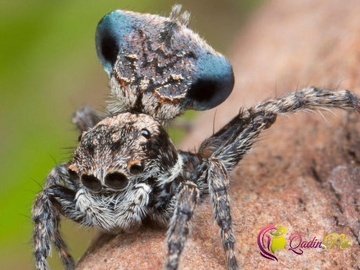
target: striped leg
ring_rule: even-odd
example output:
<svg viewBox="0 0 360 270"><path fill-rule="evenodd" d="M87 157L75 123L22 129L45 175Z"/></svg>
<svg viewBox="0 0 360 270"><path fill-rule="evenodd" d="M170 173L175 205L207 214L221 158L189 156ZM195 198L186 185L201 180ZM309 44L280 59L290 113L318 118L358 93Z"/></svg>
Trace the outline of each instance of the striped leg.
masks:
<svg viewBox="0 0 360 270"><path fill-rule="evenodd" d="M72 177L68 172L66 164L61 164L53 169L47 178L44 189L37 195L32 211L32 218L34 222L33 242L34 246L35 266L36 270L45 270L49 268L46 260L51 251L51 244L53 243L58 251L62 260L65 269L69 270L75 268L75 264L74 260L68 251L67 247L59 231L60 214L61 207L54 197L53 191L58 187L62 189L65 188L58 185L63 181L70 184ZM69 189L68 190L70 195L74 196L75 192Z"/></svg>
<svg viewBox="0 0 360 270"><path fill-rule="evenodd" d="M184 247L187 237L189 233L189 223L193 214L196 204L198 200L199 192L195 184L191 182L187 182L181 186L181 189L177 198L177 204L169 227L167 240L168 246L168 254L167 259L165 263L165 269L174 270L178 268L179 261L181 253Z"/></svg>
<svg viewBox="0 0 360 270"><path fill-rule="evenodd" d="M213 207L214 217L216 221L220 228L221 239L226 256L227 263L228 269L239 269L239 266L235 256L234 246L235 244L235 238L233 234L232 227L232 220L230 210L230 205L229 198L227 192L227 188L229 184L229 177L225 167L222 163L215 159L210 159L209 167L208 172L208 176L209 190Z"/></svg>

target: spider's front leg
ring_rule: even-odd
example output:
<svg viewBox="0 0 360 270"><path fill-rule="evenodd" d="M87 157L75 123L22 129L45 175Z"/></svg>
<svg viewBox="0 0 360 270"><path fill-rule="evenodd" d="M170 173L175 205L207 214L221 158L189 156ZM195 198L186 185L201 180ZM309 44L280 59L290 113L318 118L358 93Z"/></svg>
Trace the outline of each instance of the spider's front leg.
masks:
<svg viewBox="0 0 360 270"><path fill-rule="evenodd" d="M47 259L51 250L51 244L54 244L59 253L65 269L75 269L75 264L74 260L68 251L67 247L59 231L60 214L61 214L77 222L82 222L83 218L83 213L76 209L76 203L75 198L76 192L79 188L79 181L78 176L68 170L68 164L61 164L54 168L47 177L44 188L37 196L32 211L32 218L35 224L33 236L35 263L36 269L43 270L48 268ZM81 132L87 131L96 125L102 118L96 111L89 107L84 107L76 112L73 116L73 122Z"/></svg>
<svg viewBox="0 0 360 270"><path fill-rule="evenodd" d="M189 223L193 215L199 196L199 191L196 185L189 181L184 183L179 187L180 189L177 199L173 216L171 220L167 238L168 248L168 252L167 259L165 263L165 268L169 270L174 270L178 268L180 256L189 233Z"/></svg>
<svg viewBox="0 0 360 270"><path fill-rule="evenodd" d="M65 269L75 269L75 262L70 254L66 245L59 231L60 213L78 222L80 222L73 217L79 216L75 207L75 196L77 188L76 176L70 173L67 167L67 164L61 164L54 168L47 177L44 189L37 195L32 211L32 218L34 222L33 242L34 246L35 266L37 270L43 270L48 269L47 257L49 256L51 249L51 244L54 244L59 253ZM65 186L61 185L62 182Z"/></svg>

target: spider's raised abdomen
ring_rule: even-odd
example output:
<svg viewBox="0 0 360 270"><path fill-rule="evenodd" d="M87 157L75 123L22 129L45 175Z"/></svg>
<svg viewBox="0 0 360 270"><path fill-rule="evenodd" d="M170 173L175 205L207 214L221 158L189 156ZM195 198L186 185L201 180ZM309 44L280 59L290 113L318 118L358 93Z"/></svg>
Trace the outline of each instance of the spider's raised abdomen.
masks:
<svg viewBox="0 0 360 270"><path fill-rule="evenodd" d="M116 10L104 16L99 23L96 32L96 46L99 59L110 78L112 95L116 101L108 108L112 111L117 113L126 111L134 113L143 113L148 114L160 121L171 119L188 109L203 110L212 108L223 102L230 94L234 85L234 77L232 67L226 58L212 48L202 39L188 27L189 12L180 13L180 6L174 6L173 10L169 17L163 17L156 15L144 14L128 11Z"/></svg>

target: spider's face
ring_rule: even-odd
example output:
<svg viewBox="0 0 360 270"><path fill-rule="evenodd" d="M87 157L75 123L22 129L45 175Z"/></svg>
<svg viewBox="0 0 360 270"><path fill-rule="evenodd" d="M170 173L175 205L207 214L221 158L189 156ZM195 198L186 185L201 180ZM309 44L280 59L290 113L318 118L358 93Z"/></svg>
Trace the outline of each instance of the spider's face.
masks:
<svg viewBox="0 0 360 270"><path fill-rule="evenodd" d="M179 6L176 6L169 17L163 17L156 15L144 14L128 11L116 10L104 16L98 25L96 32L96 46L99 59L110 78L110 83L112 90L112 95L121 103L122 111L127 111L148 114L161 121L172 119L187 109L204 110L212 108L223 102L233 90L234 78L232 67L226 58L212 48L202 39L188 27L189 13L180 14Z"/></svg>
<svg viewBox="0 0 360 270"><path fill-rule="evenodd" d="M83 133L80 139L79 145L75 151L73 160L68 168L77 173L82 183L90 192L113 191L121 191L135 187L139 183L146 183L147 179L152 178L156 178L170 170L176 164L178 157L177 152L170 139L163 128L154 120L149 115L139 114L124 113L113 117L107 118L100 122L93 128L88 131Z"/></svg>

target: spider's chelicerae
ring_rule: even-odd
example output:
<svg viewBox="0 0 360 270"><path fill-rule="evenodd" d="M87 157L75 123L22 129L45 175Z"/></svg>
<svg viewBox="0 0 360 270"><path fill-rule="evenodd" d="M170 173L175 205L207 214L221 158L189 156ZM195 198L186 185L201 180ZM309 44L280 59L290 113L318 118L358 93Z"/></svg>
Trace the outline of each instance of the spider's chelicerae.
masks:
<svg viewBox="0 0 360 270"><path fill-rule="evenodd" d="M228 193L229 174L248 152L261 133L275 122L277 115L300 111L334 108L360 111L360 100L348 90L334 91L309 87L286 94L280 98L268 99L249 109L243 109L228 124L202 143L196 153L177 150L161 125L187 109L203 110L214 107L226 99L232 90L234 82L232 68L226 59L210 47L187 27L189 16L187 12L180 14L180 6L175 6L169 18L126 11L113 11L100 20L96 34L97 47L99 58L110 78L111 94L114 100L109 107L109 115L100 118L94 110L87 107L80 110L72 118L82 133L71 160L55 167L47 177L43 190L37 196L32 212L35 225L33 238L36 269L48 269L47 259L53 243L58 251L66 269L75 269L75 264L59 231L60 215L86 226L95 226L111 232L119 232L139 228L144 220L168 227L167 241L168 247L167 259L164 265L165 269L177 269L180 256L189 232L189 225L197 204L207 197L211 200L215 219L220 229L220 234L229 269L238 269L238 263L234 252L235 238L233 232Z"/></svg>

